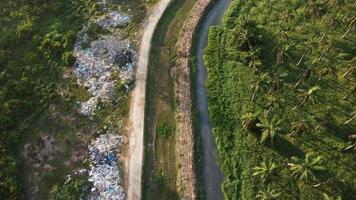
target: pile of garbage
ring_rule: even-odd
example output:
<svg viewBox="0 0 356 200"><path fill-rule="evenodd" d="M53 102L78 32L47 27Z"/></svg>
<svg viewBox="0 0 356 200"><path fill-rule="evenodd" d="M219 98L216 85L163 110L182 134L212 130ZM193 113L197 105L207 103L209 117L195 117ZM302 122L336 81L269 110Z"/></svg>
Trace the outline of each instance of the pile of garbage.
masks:
<svg viewBox="0 0 356 200"><path fill-rule="evenodd" d="M93 187L91 191L90 199L117 200L124 200L125 198L124 188L119 185L121 181L120 176L121 176L119 168L117 166L117 149L123 142L123 137L111 133L107 133L100 136L89 145L89 149L90 159L89 181L93 183Z"/></svg>
<svg viewBox="0 0 356 200"><path fill-rule="evenodd" d="M110 12L106 15L105 16L98 19L94 22L102 27L107 29L112 28L121 28L125 27L129 24L130 20L130 17L119 13L120 12L113 11L111 12Z"/></svg>
<svg viewBox="0 0 356 200"><path fill-rule="evenodd" d="M126 89L129 90L134 78L134 71L136 59L136 54L128 40L122 38L118 32L111 32L108 36L100 35L98 40L90 41L88 34L90 24L84 27L78 34L78 38L74 48L74 54L76 58L75 67L74 71L77 77L78 84L87 88L91 98L85 102L81 102L80 111L84 115L89 116L94 115L97 105L99 101L105 102L112 100L114 96L115 86L117 80L113 80L112 75L117 74L120 82L125 84ZM90 23L94 23L105 29L120 28L126 27L130 21L130 17L116 12L108 12L104 17L98 19Z"/></svg>

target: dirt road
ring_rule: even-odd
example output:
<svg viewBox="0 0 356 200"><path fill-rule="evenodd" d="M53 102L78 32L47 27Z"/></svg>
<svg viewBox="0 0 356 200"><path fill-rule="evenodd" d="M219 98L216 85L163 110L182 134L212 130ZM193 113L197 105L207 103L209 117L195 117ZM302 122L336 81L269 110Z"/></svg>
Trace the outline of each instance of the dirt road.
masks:
<svg viewBox="0 0 356 200"><path fill-rule="evenodd" d="M201 28L198 41L198 46L196 54L197 58L196 86L196 102L198 114L199 126L200 133L202 140L203 173L205 190L205 194L206 200L220 200L224 199L223 193L220 188L223 179L223 175L218 166L216 162L215 153L215 141L212 132L212 127L209 118L208 104L207 99L207 95L205 86L205 82L207 75L203 60L203 51L207 44L208 36L208 32L211 25L216 25L220 22L223 15L226 10L230 4L231 0L219 0L209 13L205 18Z"/></svg>
<svg viewBox="0 0 356 200"><path fill-rule="evenodd" d="M152 37L155 29L162 15L172 0L160 0L160 1L149 17L144 26L144 31L142 41L140 47L137 67L136 72L136 85L132 94L131 104L130 107L129 124L130 128L129 143L128 180L127 189L127 200L139 200L141 197L141 183L144 148L144 123L145 105L146 83L148 63Z"/></svg>

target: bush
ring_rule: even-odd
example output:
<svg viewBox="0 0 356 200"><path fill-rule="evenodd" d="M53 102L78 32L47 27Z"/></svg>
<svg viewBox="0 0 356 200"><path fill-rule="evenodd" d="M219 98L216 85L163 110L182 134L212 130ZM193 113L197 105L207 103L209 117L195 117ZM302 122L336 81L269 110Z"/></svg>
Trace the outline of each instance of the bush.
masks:
<svg viewBox="0 0 356 200"><path fill-rule="evenodd" d="M65 40L64 36L56 31L53 31L45 35L40 45L39 49L45 54L47 58L54 59L55 59L61 55L64 51L64 46Z"/></svg>
<svg viewBox="0 0 356 200"><path fill-rule="evenodd" d="M62 61L65 66L69 67L73 65L75 63L76 59L72 51L67 51L63 53L62 57Z"/></svg>
<svg viewBox="0 0 356 200"><path fill-rule="evenodd" d="M91 183L88 181L86 177L75 177L72 179L70 178L66 180L63 186L59 186L57 185L53 186L52 190L49 197L50 200L70 200L87 199L85 198L89 192L91 187L92 187Z"/></svg>
<svg viewBox="0 0 356 200"><path fill-rule="evenodd" d="M169 137L173 134L174 134L175 128L174 126L166 122L159 122L159 124L157 126L156 130L156 134L160 137L168 138Z"/></svg>

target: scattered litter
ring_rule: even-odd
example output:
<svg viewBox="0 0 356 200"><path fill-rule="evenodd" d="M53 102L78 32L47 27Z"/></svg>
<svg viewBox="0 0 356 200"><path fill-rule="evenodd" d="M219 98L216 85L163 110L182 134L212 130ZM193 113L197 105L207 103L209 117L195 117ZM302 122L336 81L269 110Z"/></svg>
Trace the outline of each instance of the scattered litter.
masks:
<svg viewBox="0 0 356 200"><path fill-rule="evenodd" d="M117 200L125 200L125 195L123 187L119 185L121 180L120 178L121 176L119 168L117 166L117 149L123 142L123 137L111 133L107 133L100 136L90 144L89 148L90 160L91 161L89 175L89 181L93 183L92 194L90 195L90 199Z"/></svg>
<svg viewBox="0 0 356 200"><path fill-rule="evenodd" d="M132 85L134 78L134 71L136 60L136 53L131 47L130 42L122 38L119 33L115 33L115 29L123 28L129 25L130 21L130 17L115 11L109 11L106 0L101 0L100 3L104 12L104 16L91 22L84 26L77 36L77 40L74 49L74 54L76 58L75 67L74 71L76 75L78 84L86 88L91 97L90 99L84 102L79 102L80 106L80 112L86 116L92 116L98 108L98 102L107 102L113 100L114 96L116 82L121 81L128 91ZM90 200L125 200L124 188L119 184L122 184L121 177L121 172L117 164L118 158L118 154L117 150L123 142L123 137L109 132L101 135L89 144L90 168L88 171L88 179L93 185L91 192L88 196ZM94 23L109 31L110 35L98 35L95 39L89 35L89 31L90 23ZM85 173L86 170L82 169L75 173ZM120 100L119 96L116 100Z"/></svg>
<svg viewBox="0 0 356 200"><path fill-rule="evenodd" d="M113 80L112 75L117 73L117 77L124 83L126 88L129 90L134 78L134 71L136 54L134 50L132 49L129 41L121 38L120 34L112 34L105 36L100 36L96 41L90 41L88 34L89 25L84 27L78 34L78 38L74 48L74 53L76 57L75 68L75 73L78 80L78 84L87 88L89 93L92 97L87 101L81 103L80 110L81 113L87 116L95 115L94 113L97 108L96 104L100 101L109 101L113 99L114 95L115 84L117 80ZM93 22L106 29L113 28L122 28L128 25L131 17L115 12L109 12L103 17L98 19ZM90 44L86 47L82 44ZM105 0L102 4L105 5Z"/></svg>
<svg viewBox="0 0 356 200"><path fill-rule="evenodd" d="M101 18L96 20L96 23L104 28L108 29L109 28L121 28L125 27L129 24L130 20L130 17L126 15L121 14L115 11L111 12L110 12L105 16Z"/></svg>
<svg viewBox="0 0 356 200"><path fill-rule="evenodd" d="M85 115L88 116L93 114L97 107L97 105L98 99L95 97L90 98L88 101L81 103L81 105L80 112Z"/></svg>

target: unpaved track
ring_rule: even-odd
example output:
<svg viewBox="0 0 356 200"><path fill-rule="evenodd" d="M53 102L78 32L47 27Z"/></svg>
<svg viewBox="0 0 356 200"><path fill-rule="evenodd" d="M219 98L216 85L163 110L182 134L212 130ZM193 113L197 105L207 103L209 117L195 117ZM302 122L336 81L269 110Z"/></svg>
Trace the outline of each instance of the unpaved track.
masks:
<svg viewBox="0 0 356 200"><path fill-rule="evenodd" d="M141 199L141 183L144 148L144 123L145 105L146 83L149 55L151 47L151 40L157 25L164 12L172 0L160 0L160 1L149 17L144 26L144 31L142 41L140 47L137 67L136 72L136 85L132 94L129 118L129 128L130 132L129 139L129 151L128 172L127 195L127 200L137 200Z"/></svg>
<svg viewBox="0 0 356 200"><path fill-rule="evenodd" d="M198 41L198 45L196 54L197 58L196 87L196 102L198 114L199 126L200 135L202 139L202 147L203 169L204 184L205 190L205 194L206 200L220 200L224 199L224 197L220 187L223 180L223 175L218 166L216 162L215 149L215 141L212 132L212 127L209 118L207 95L205 86L205 82L207 75L203 60L203 51L207 44L209 28L213 25L216 25L220 22L223 15L230 4L231 0L219 0L210 11L205 18L201 28Z"/></svg>

